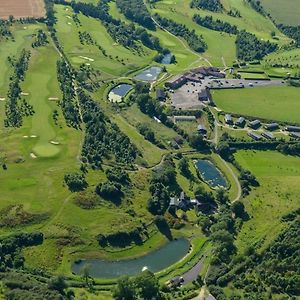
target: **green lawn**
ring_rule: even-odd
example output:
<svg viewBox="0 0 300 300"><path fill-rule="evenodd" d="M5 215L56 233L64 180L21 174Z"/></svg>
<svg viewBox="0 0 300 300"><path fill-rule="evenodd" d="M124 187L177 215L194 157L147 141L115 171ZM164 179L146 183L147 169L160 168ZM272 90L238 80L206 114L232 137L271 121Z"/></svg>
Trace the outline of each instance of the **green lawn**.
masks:
<svg viewBox="0 0 300 300"><path fill-rule="evenodd" d="M282 23L287 25L296 26L300 25L300 17L299 19L300 11L300 0L262 0L261 2L264 7L268 13L270 13L277 23Z"/></svg>
<svg viewBox="0 0 300 300"><path fill-rule="evenodd" d="M217 106L221 109L227 112L271 120L275 120L285 122L300 123L300 89L293 87L260 87L258 88L248 88L236 90L218 90L213 91L213 98Z"/></svg>
<svg viewBox="0 0 300 300"><path fill-rule="evenodd" d="M258 243L258 246L265 246L276 237L279 232L283 229L284 223L280 223L280 218L284 215L294 210L299 207L300 203L299 195L300 191L300 157L286 156L278 152L272 151L247 151L238 151L234 156L244 169L250 170L257 178L261 186L254 189L244 200L247 211L250 216L250 220L244 223L242 229L237 238L237 245L240 252L246 247Z"/></svg>

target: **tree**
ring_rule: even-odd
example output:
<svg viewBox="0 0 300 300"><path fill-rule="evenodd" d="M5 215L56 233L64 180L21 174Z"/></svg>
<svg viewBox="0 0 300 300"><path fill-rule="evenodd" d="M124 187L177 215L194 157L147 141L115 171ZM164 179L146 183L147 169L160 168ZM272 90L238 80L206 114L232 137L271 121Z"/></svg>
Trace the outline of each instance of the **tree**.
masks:
<svg viewBox="0 0 300 300"><path fill-rule="evenodd" d="M81 191L87 188L88 184L85 179L84 175L80 173L69 173L64 176L64 180L68 187L71 192L76 192Z"/></svg>
<svg viewBox="0 0 300 300"><path fill-rule="evenodd" d="M113 292L113 295L114 299L119 300L131 300L136 299L136 290L134 284L134 280L129 278L130 277L126 276L119 279L118 278L117 284Z"/></svg>
<svg viewBox="0 0 300 300"><path fill-rule="evenodd" d="M189 167L189 163L187 158L185 157L181 158L178 165L179 169L184 176L189 177L190 177L191 173Z"/></svg>
<svg viewBox="0 0 300 300"><path fill-rule="evenodd" d="M239 201L237 201L232 204L232 212L236 215L234 216L242 218L244 216L245 212L245 207L243 203Z"/></svg>
<svg viewBox="0 0 300 300"><path fill-rule="evenodd" d="M139 275L135 277L135 284L137 288L140 298L146 300L159 299L160 297L160 293L159 284L158 280L153 273L148 270L144 271Z"/></svg>
<svg viewBox="0 0 300 300"><path fill-rule="evenodd" d="M64 289L67 288L67 283L65 281L64 277L61 275L51 278L48 284L49 288L55 290L56 290L62 294L64 294Z"/></svg>

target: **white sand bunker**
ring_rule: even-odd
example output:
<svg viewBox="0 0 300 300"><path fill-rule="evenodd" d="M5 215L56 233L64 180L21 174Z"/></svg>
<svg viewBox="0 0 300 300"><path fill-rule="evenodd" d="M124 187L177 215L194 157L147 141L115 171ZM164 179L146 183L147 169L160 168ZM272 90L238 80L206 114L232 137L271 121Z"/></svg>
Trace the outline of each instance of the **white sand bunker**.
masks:
<svg viewBox="0 0 300 300"><path fill-rule="evenodd" d="M26 135L24 135L23 138L28 138L28 136Z"/></svg>
<svg viewBox="0 0 300 300"><path fill-rule="evenodd" d="M67 18L72 19L72 17L70 16L66 16Z"/></svg>
<svg viewBox="0 0 300 300"><path fill-rule="evenodd" d="M31 151L30 156L31 158L36 159L38 157L32 152Z"/></svg>
<svg viewBox="0 0 300 300"><path fill-rule="evenodd" d="M37 136L35 135L30 135L30 138L37 138Z"/></svg>
<svg viewBox="0 0 300 300"><path fill-rule="evenodd" d="M5 101L6 98L2 97L0 97L0 101Z"/></svg>
<svg viewBox="0 0 300 300"><path fill-rule="evenodd" d="M71 25L73 24L69 22L66 24Z"/></svg>
<svg viewBox="0 0 300 300"><path fill-rule="evenodd" d="M52 101L56 101L60 99L57 97L49 97L48 100Z"/></svg>
<svg viewBox="0 0 300 300"><path fill-rule="evenodd" d="M26 26L22 28L24 28L25 31L27 28Z"/></svg>
<svg viewBox="0 0 300 300"><path fill-rule="evenodd" d="M50 141L51 144L56 145L60 145L60 143L56 141Z"/></svg>
<svg viewBox="0 0 300 300"><path fill-rule="evenodd" d="M21 95L24 96L28 96L30 94L26 92L21 92Z"/></svg>
<svg viewBox="0 0 300 300"><path fill-rule="evenodd" d="M79 57L89 61L92 62L94 62L94 59L84 56L79 56Z"/></svg>

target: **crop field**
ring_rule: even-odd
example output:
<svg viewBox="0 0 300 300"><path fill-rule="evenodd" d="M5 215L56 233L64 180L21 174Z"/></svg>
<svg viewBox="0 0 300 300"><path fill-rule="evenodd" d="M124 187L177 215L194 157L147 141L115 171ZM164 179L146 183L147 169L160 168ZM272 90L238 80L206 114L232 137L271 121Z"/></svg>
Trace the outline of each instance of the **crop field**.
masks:
<svg viewBox="0 0 300 300"><path fill-rule="evenodd" d="M300 25L300 17L299 19L300 11L300 0L283 0L285 1L277 0L262 0L261 3L268 13L270 13L277 23L282 23L288 25L296 26Z"/></svg>
<svg viewBox="0 0 300 300"><path fill-rule="evenodd" d="M44 17L45 13L45 7L44 0L8 0L10 1L4 0L0 0L0 18L4 19L8 19L10 15L17 19L21 18L32 17L37 18Z"/></svg>
<svg viewBox="0 0 300 300"><path fill-rule="evenodd" d="M89 64L96 70L100 71L103 78L109 78L121 75L125 75L128 72L145 66L151 62L155 54L156 53L141 45L142 52L138 53L124 47L116 43L107 32L105 28L99 20L87 17L81 14L79 14L80 25L76 25L72 18L74 14L71 8L60 5L55 5L55 9L58 20L56 25L57 35L64 48L65 52L72 64L77 67L84 63ZM107 56L103 55L96 45L81 44L79 37L79 31L84 32L88 32L91 36L106 52Z"/></svg>
<svg viewBox="0 0 300 300"><path fill-rule="evenodd" d="M300 123L300 113L299 115L300 108L299 89L294 87L290 87L272 87L248 88L236 90L231 90L213 91L213 98L217 106L224 111L243 115L261 118L269 120L275 120L285 122Z"/></svg>
<svg viewBox="0 0 300 300"><path fill-rule="evenodd" d="M253 189L250 195L246 197L244 201L247 211L250 215L251 219L243 225L242 229L237 238L237 246L241 252L245 247L256 244L260 247L264 247L283 229L284 223L280 222L281 217L294 210L299 208L300 202L299 196L300 190L299 182L300 178L300 158L296 156L288 156L272 151L238 151L234 156L244 169L250 170L257 178L261 186Z"/></svg>

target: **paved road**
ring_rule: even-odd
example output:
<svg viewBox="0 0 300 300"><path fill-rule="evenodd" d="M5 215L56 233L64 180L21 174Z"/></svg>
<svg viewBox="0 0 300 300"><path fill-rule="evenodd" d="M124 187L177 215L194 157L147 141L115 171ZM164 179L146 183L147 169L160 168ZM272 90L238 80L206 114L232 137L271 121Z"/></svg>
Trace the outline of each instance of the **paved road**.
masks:
<svg viewBox="0 0 300 300"><path fill-rule="evenodd" d="M186 285L190 283L196 279L197 279L198 276L200 272L203 267L204 258L202 258L198 263L185 273L182 276L184 280L183 285Z"/></svg>

